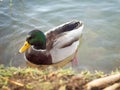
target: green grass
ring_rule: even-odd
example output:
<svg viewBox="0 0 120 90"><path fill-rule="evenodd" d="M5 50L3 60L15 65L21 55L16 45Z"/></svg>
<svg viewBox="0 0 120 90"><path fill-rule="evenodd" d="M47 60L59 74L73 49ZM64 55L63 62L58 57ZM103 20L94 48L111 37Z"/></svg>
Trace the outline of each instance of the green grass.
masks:
<svg viewBox="0 0 120 90"><path fill-rule="evenodd" d="M72 89L69 88L73 88L72 90L76 89L75 88L79 88L77 89L82 90L84 85L90 81L95 79L103 77L107 75L108 75L103 72L99 71L94 71L96 72L92 73L88 71L83 71L79 73L75 73L72 69L61 69L55 70L52 68L51 67L45 70L40 70L33 68L23 68L17 67L19 68L13 67L5 67L2 65L0 65L0 90L67 90L65 89L70 90ZM116 69L116 71L109 73L111 74L115 74L120 73L120 70L118 69Z"/></svg>

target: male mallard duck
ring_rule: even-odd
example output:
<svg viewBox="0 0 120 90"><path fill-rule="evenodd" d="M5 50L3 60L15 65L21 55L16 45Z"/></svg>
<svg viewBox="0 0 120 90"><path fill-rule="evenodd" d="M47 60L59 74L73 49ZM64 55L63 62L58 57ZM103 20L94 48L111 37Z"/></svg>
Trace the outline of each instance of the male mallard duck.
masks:
<svg viewBox="0 0 120 90"><path fill-rule="evenodd" d="M61 67L65 65L69 62L77 60L76 59L76 55L78 50L79 42L80 44L79 39L82 34L82 30L84 25L83 24L81 21L71 21L52 29L48 31L44 34L42 31L38 30L32 30L32 31L28 33L26 40L23 46L19 51L19 53L21 53L25 52L25 56L28 64L34 66L38 66L42 65L47 66L52 65L56 67Z"/></svg>

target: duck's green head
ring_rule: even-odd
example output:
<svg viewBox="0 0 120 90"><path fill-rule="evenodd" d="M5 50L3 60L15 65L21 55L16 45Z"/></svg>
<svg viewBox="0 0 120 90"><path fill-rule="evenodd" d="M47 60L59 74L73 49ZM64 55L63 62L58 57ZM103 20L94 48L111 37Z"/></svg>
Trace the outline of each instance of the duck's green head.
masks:
<svg viewBox="0 0 120 90"><path fill-rule="evenodd" d="M38 30L32 30L32 31L28 33L26 40L24 44L19 51L19 53L23 53L24 52L29 48L31 47L29 46L32 46L36 49L46 49L46 38L43 32Z"/></svg>

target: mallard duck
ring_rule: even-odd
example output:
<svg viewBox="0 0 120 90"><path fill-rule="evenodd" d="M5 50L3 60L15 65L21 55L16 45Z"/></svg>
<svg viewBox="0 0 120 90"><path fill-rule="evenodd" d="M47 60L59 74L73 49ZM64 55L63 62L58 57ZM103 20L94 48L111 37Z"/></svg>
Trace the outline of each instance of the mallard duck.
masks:
<svg viewBox="0 0 120 90"><path fill-rule="evenodd" d="M29 64L31 66L42 66L40 65L47 66L52 65L56 67L62 67L68 63L70 62L74 62L75 63L79 44L80 44L79 40L81 35L82 35L83 26L84 26L82 22L80 21L71 21L54 28L44 33L41 31L36 29L29 32L26 38L26 40L23 46L20 48L19 53L24 53L25 51L25 57L28 65Z"/></svg>

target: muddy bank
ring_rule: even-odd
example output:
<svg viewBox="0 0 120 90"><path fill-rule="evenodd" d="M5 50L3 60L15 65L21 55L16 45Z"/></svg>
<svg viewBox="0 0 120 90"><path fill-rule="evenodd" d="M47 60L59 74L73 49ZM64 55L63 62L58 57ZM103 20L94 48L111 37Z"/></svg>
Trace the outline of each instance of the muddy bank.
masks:
<svg viewBox="0 0 120 90"><path fill-rule="evenodd" d="M45 70L41 70L30 68L22 68L8 67L4 67L2 64L0 67L0 90L120 90L120 70L117 69L116 71L112 72L109 74L104 74L104 72L96 71L93 73L88 72L90 71L75 72L71 69L63 69L55 70L51 68L51 67Z"/></svg>

